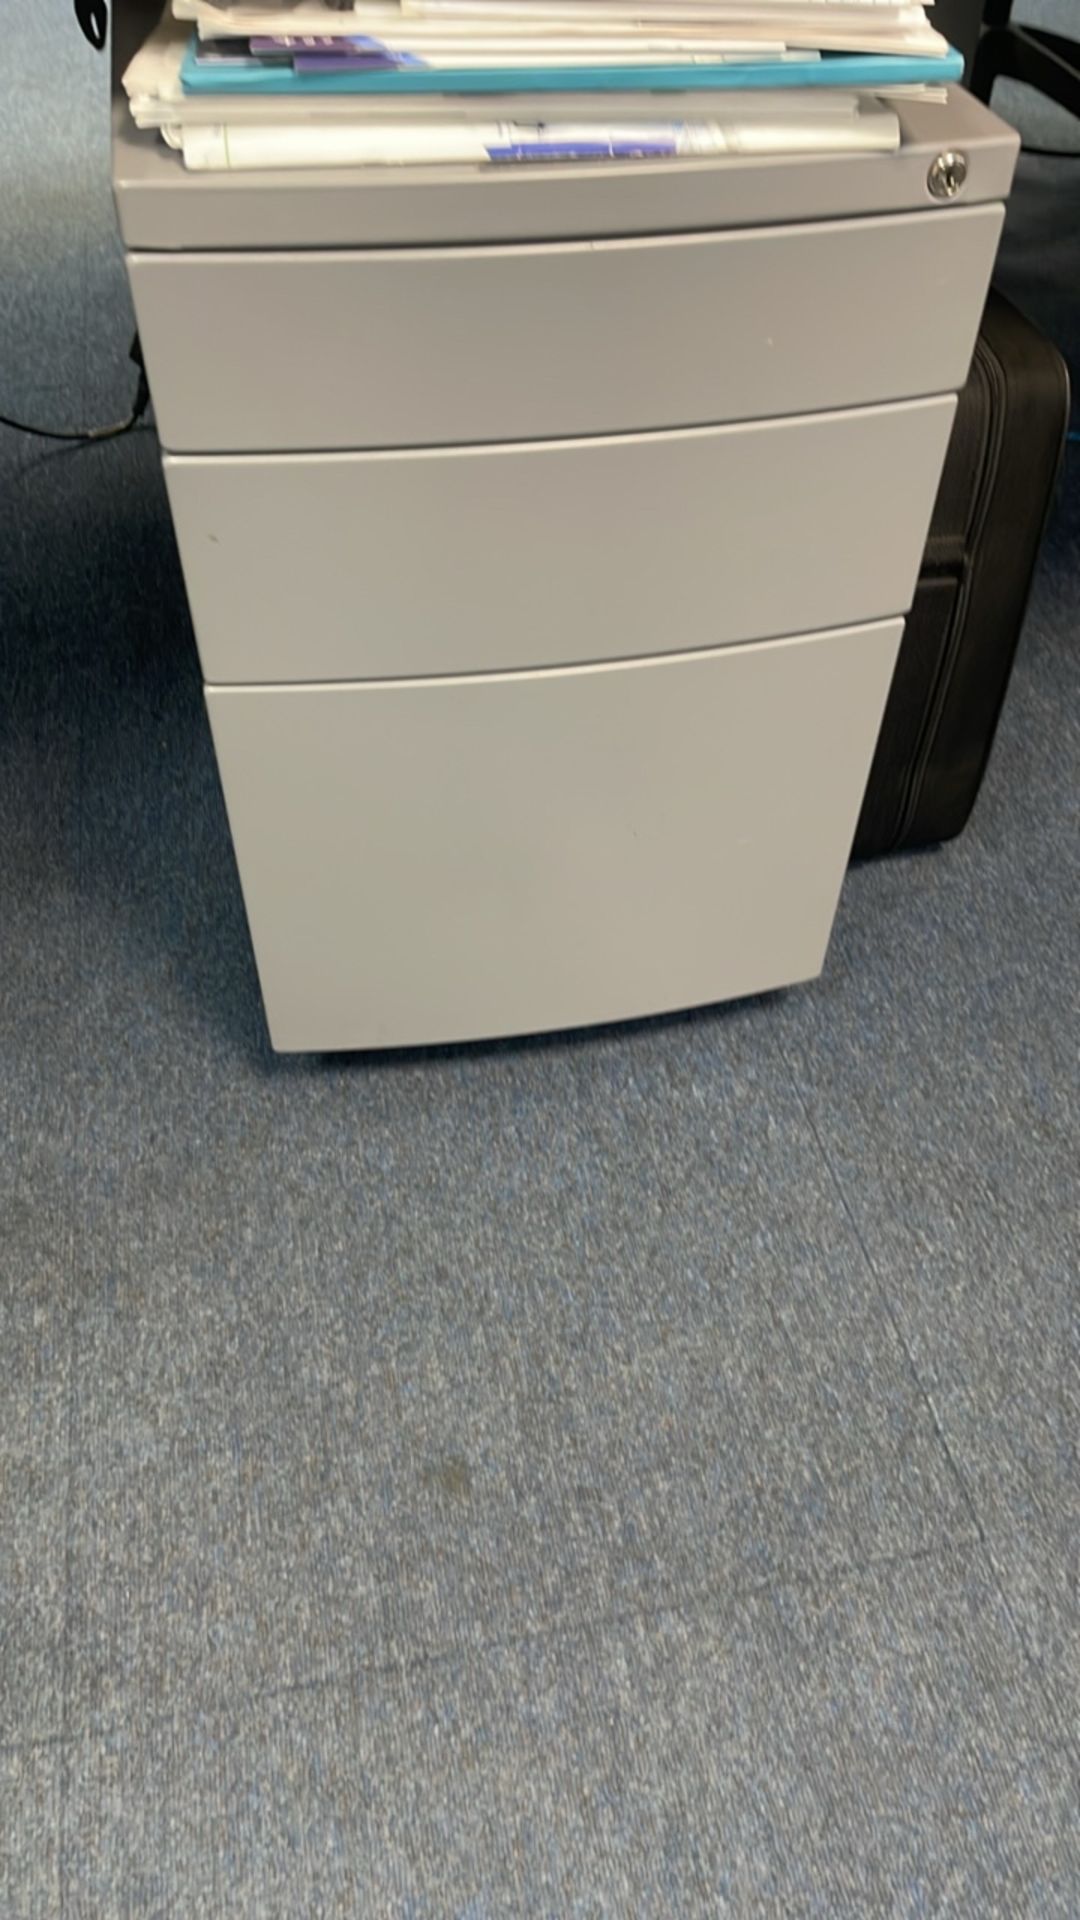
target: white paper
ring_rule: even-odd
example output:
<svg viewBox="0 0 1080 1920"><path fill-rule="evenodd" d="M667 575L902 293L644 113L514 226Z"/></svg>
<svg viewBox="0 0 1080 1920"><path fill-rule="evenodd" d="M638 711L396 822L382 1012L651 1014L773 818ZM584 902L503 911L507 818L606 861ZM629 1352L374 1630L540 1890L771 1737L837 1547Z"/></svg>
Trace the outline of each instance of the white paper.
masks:
<svg viewBox="0 0 1080 1920"><path fill-rule="evenodd" d="M439 21L445 30L467 37L478 22L495 23L507 34L535 31L537 26L600 34L607 28L697 32L706 29L729 39L733 48L753 46L941 55L948 44L929 25L922 5L896 5L893 0L402 0L401 6L382 0L364 0L350 12L328 8L319 0L282 0L277 6L251 0L226 8L211 0L172 0L175 18L197 22L201 37L277 34L368 35L401 38L403 19Z"/></svg>

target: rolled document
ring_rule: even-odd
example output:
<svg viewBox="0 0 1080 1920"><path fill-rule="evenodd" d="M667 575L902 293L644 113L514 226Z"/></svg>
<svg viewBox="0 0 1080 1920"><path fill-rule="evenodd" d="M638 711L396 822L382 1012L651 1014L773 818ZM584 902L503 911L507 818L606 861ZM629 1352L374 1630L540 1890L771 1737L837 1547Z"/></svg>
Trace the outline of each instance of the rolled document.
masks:
<svg viewBox="0 0 1080 1920"><path fill-rule="evenodd" d="M895 111L870 101L861 111L842 121L786 119L666 124L661 122L626 125L511 122L260 124L242 122L166 129L168 143L181 148L187 168L200 171L248 171L355 166L517 164L705 157L721 155L893 151L899 146L899 126Z"/></svg>

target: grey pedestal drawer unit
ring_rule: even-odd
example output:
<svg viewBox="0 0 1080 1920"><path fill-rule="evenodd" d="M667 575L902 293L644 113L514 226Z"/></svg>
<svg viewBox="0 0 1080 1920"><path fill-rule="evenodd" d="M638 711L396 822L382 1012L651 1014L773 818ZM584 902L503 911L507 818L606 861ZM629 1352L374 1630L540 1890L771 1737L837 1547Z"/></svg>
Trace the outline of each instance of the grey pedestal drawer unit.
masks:
<svg viewBox="0 0 1080 1920"><path fill-rule="evenodd" d="M804 981L820 970L951 426L993 265L1018 143L989 112L956 89L946 105L899 104L904 139L897 155L665 162L491 172L462 168L188 177L176 156L114 115L114 184L227 806L273 1045L291 1051L450 1042L638 1016ZM934 200L926 181L944 148L964 152L968 173L953 204Z"/></svg>

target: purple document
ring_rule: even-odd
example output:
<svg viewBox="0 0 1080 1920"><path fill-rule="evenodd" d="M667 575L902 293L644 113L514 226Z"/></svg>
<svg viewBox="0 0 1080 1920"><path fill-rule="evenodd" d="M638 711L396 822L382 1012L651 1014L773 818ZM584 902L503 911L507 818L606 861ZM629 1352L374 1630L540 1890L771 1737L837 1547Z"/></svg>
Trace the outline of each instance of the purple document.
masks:
<svg viewBox="0 0 1080 1920"><path fill-rule="evenodd" d="M420 67L426 64L415 56L388 48L377 49L373 47L371 51L355 51L346 55L296 54L293 59L293 71L299 75L377 71Z"/></svg>

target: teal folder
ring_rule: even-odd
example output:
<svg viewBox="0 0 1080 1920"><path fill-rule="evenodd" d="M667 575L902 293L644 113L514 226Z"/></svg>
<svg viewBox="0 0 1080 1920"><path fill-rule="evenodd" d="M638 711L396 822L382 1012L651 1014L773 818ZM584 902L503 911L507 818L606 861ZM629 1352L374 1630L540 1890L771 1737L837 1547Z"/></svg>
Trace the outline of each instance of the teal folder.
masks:
<svg viewBox="0 0 1080 1920"><path fill-rule="evenodd" d="M194 36L181 68L184 93L263 95L376 94L385 95L568 92L734 91L751 89L844 88L873 91L889 85L950 84L962 79L963 57L952 49L940 57L823 53L817 61L804 62L769 61L645 66L522 67L455 69L424 66L366 72L298 74L289 66L252 67L201 65L196 61Z"/></svg>

